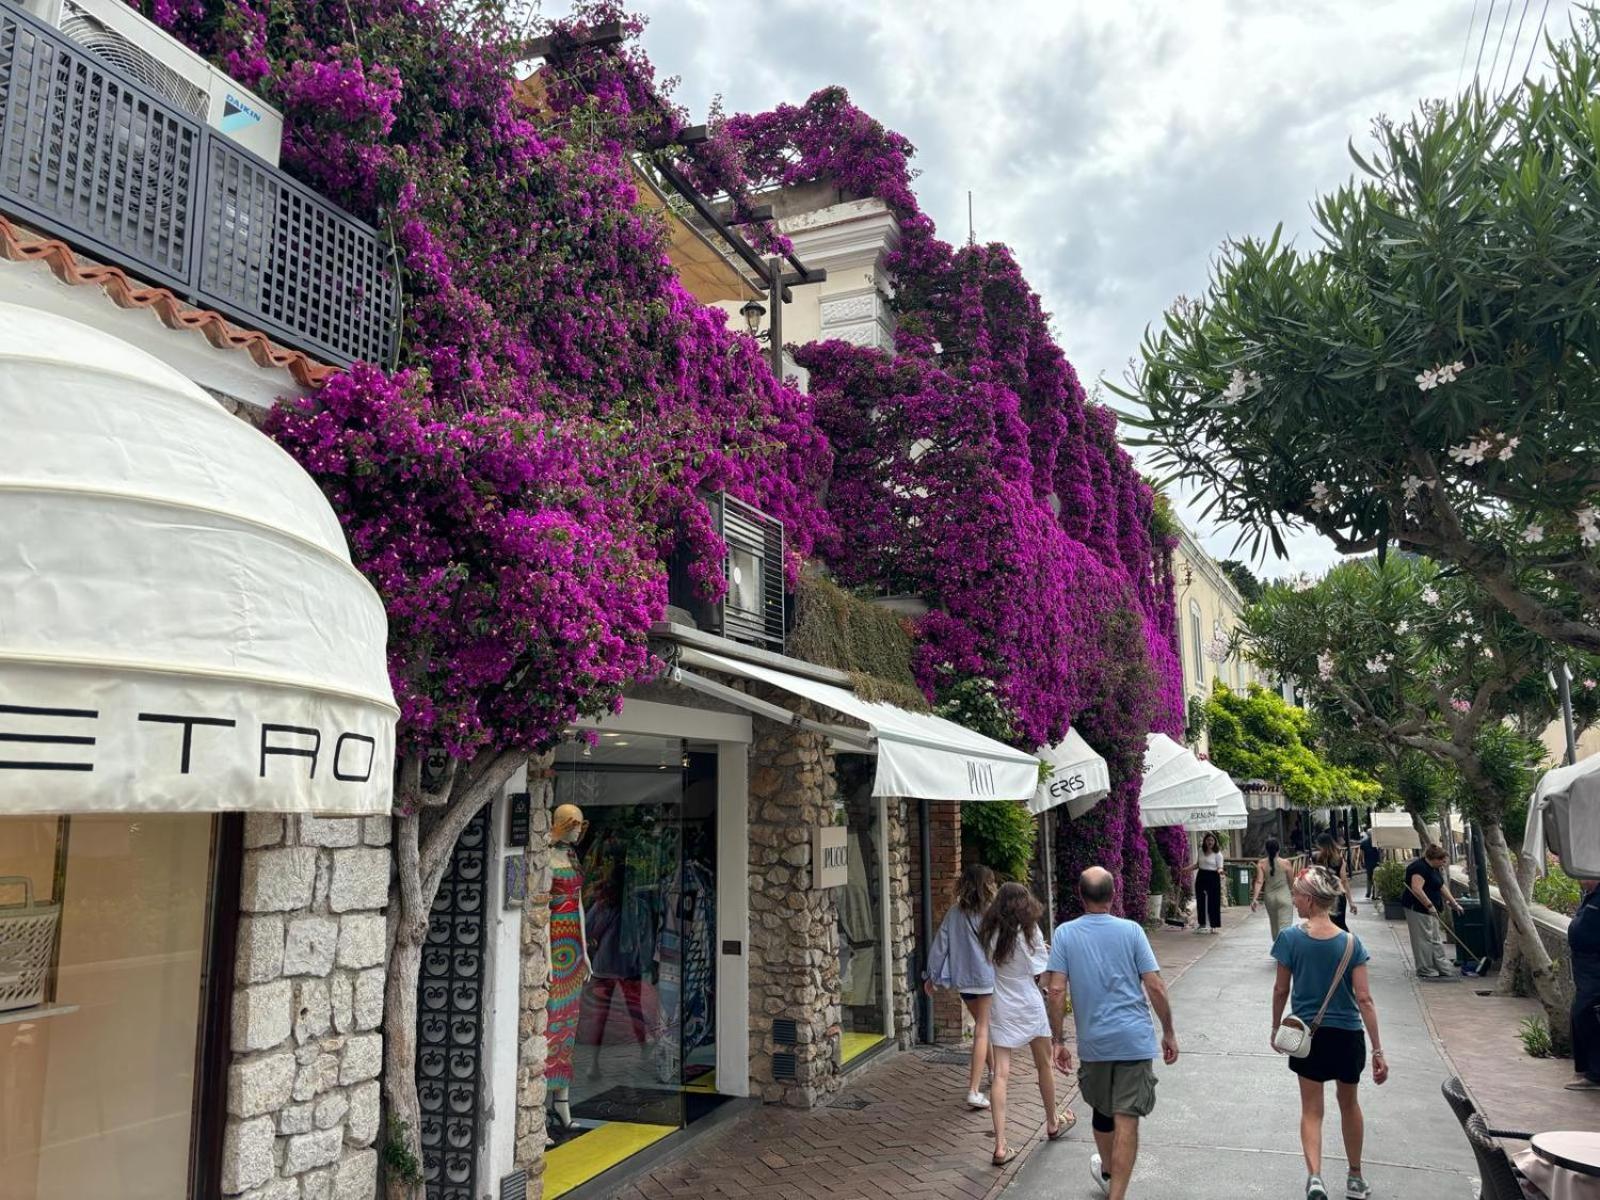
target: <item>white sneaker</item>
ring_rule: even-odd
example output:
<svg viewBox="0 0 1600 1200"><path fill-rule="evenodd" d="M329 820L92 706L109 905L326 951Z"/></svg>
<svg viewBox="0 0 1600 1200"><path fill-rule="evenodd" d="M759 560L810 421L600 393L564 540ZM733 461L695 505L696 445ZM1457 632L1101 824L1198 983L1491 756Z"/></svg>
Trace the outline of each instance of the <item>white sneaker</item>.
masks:
<svg viewBox="0 0 1600 1200"><path fill-rule="evenodd" d="M979 1092L972 1092L967 1095L966 1102L968 1107L974 1110L987 1110L991 1108L990 1099Z"/></svg>
<svg viewBox="0 0 1600 1200"><path fill-rule="evenodd" d="M1352 1174L1347 1176L1346 1195L1347 1200L1370 1200L1373 1194L1372 1190L1362 1177Z"/></svg>
<svg viewBox="0 0 1600 1200"><path fill-rule="evenodd" d="M1089 1166L1093 1180L1103 1195L1109 1195L1110 1189L1110 1176L1104 1173L1102 1169L1102 1160L1100 1154L1096 1153L1089 1158Z"/></svg>
<svg viewBox="0 0 1600 1200"><path fill-rule="evenodd" d="M1328 1194L1321 1178L1314 1175L1308 1177L1305 1192L1305 1200L1329 1200Z"/></svg>

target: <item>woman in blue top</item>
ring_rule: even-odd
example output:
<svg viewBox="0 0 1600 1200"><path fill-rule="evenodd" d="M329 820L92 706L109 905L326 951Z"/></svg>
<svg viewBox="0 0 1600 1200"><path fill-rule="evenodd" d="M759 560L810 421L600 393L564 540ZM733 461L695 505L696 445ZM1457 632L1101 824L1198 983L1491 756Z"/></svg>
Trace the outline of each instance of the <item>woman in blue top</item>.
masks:
<svg viewBox="0 0 1600 1200"><path fill-rule="evenodd" d="M956 988L974 1023L974 1045L969 1072L967 1105L976 1111L990 1108L990 1101L979 1090L985 1065L993 1076L993 1059L989 1037L990 1012L995 985L995 971L978 937L979 926L998 892L995 874L985 865L971 864L965 868L956 886L955 897L935 937L929 955L923 989L931 996L936 987Z"/></svg>
<svg viewBox="0 0 1600 1200"><path fill-rule="evenodd" d="M1368 980L1368 953L1355 934L1340 930L1329 915L1343 894L1342 880L1324 867L1312 866L1297 878L1292 889L1295 908L1306 924L1283 929L1274 943L1273 956L1278 963L1269 1040L1273 1045L1287 1004L1297 1019L1310 1029L1327 1000L1321 1024L1313 1029L1310 1051L1305 1057L1289 1058L1289 1066L1298 1076L1301 1101L1300 1133L1307 1169L1306 1200L1330 1200L1321 1177L1325 1083L1335 1081L1348 1168L1345 1196L1350 1200L1365 1200L1373 1194L1361 1174L1364 1123L1356 1090L1367 1059L1367 1034L1372 1044L1373 1082L1382 1085L1389 1073L1380 1042L1377 1015ZM1334 985L1349 940L1354 945L1345 972Z"/></svg>

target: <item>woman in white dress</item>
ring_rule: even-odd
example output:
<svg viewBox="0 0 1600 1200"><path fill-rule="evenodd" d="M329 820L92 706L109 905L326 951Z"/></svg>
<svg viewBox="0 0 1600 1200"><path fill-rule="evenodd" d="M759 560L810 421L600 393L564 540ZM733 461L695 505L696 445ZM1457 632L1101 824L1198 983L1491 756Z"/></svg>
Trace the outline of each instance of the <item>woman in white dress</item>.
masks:
<svg viewBox="0 0 1600 1200"><path fill-rule="evenodd" d="M1012 1051L1028 1047L1033 1055L1044 1110L1050 1115L1046 1136L1053 1141L1068 1131L1076 1117L1069 1111L1059 1111L1056 1104L1049 1021L1038 979L1047 968L1048 942L1039 924L1043 908L1026 887L1013 881L1002 886L979 927L979 939L994 966L995 983L990 1013L990 1043L995 1057L990 1099L995 1131L994 1166L1003 1167L1017 1156L1005 1140L1007 1097Z"/></svg>

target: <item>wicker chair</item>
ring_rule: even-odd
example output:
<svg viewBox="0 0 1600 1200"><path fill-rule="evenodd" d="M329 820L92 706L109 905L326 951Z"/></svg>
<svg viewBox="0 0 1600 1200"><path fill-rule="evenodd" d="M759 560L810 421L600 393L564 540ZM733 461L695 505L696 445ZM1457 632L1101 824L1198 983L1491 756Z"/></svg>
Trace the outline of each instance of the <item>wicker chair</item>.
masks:
<svg viewBox="0 0 1600 1200"><path fill-rule="evenodd" d="M1478 1110L1459 1077L1450 1077L1441 1086L1442 1094L1464 1129L1469 1118L1477 1114ZM1486 1131L1490 1137L1501 1140L1529 1141L1533 1134L1526 1132L1495 1129L1486 1127Z"/></svg>
<svg viewBox="0 0 1600 1200"><path fill-rule="evenodd" d="M1471 1145L1480 1170L1482 1187L1481 1200L1524 1200L1524 1194L1505 1151L1488 1128L1481 1114L1474 1113L1464 1121L1464 1129Z"/></svg>

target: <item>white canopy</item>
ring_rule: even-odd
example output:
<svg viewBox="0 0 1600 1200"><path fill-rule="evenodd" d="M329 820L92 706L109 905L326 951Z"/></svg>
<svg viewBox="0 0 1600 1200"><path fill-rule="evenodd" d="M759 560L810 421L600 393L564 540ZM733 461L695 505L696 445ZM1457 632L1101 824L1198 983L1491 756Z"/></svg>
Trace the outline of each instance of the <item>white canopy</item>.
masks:
<svg viewBox="0 0 1600 1200"><path fill-rule="evenodd" d="M822 730L832 737L867 751L875 747L878 760L873 795L949 801L1023 800L1033 795L1038 782L1038 759L938 716L912 712L891 704L864 700L845 688L703 650L682 649L674 680L739 705L766 716ZM767 684L867 725L867 730L820 725L682 669L693 665L735 678Z"/></svg>
<svg viewBox="0 0 1600 1200"><path fill-rule="evenodd" d="M1054 746L1039 751L1037 757L1053 768L1048 777L1040 781L1028 805L1030 812L1038 815L1064 804L1069 817L1075 819L1091 811L1109 792L1109 769L1106 762L1075 730L1069 729L1064 739Z"/></svg>
<svg viewBox="0 0 1600 1200"><path fill-rule="evenodd" d="M1208 790L1208 798L1216 802L1217 808L1214 816L1184 823L1187 828L1196 832L1244 829L1249 824L1247 807L1243 793L1230 777L1219 769L1210 767L1215 774Z"/></svg>
<svg viewBox="0 0 1600 1200"><path fill-rule="evenodd" d="M352 565L338 521L315 484L284 451L176 371L114 337L40 310L0 304L0 813L271 811L380 814L390 811L396 711L386 670L386 615L375 591Z"/></svg>
<svg viewBox="0 0 1600 1200"><path fill-rule="evenodd" d="M1593 755L1574 764L1547 771L1537 785L1529 810L1525 853L1532 859L1540 873L1545 871L1547 849L1560 857L1563 872L1574 879L1600 879L1600 755Z"/></svg>
<svg viewBox="0 0 1600 1200"><path fill-rule="evenodd" d="M1384 850L1393 849L1417 854L1422 848L1410 813L1403 812L1376 812L1372 814L1372 839L1375 847ZM1430 828L1430 836L1434 835Z"/></svg>
<svg viewBox="0 0 1600 1200"><path fill-rule="evenodd" d="M1214 818L1219 807L1209 794L1215 769L1202 762L1188 749L1164 734L1150 732L1147 736L1147 748L1140 803L1141 822L1147 828L1184 824Z"/></svg>
<svg viewBox="0 0 1600 1200"><path fill-rule="evenodd" d="M1240 784L1248 811L1280 811L1288 808L1287 796L1274 784L1260 780L1247 780Z"/></svg>

